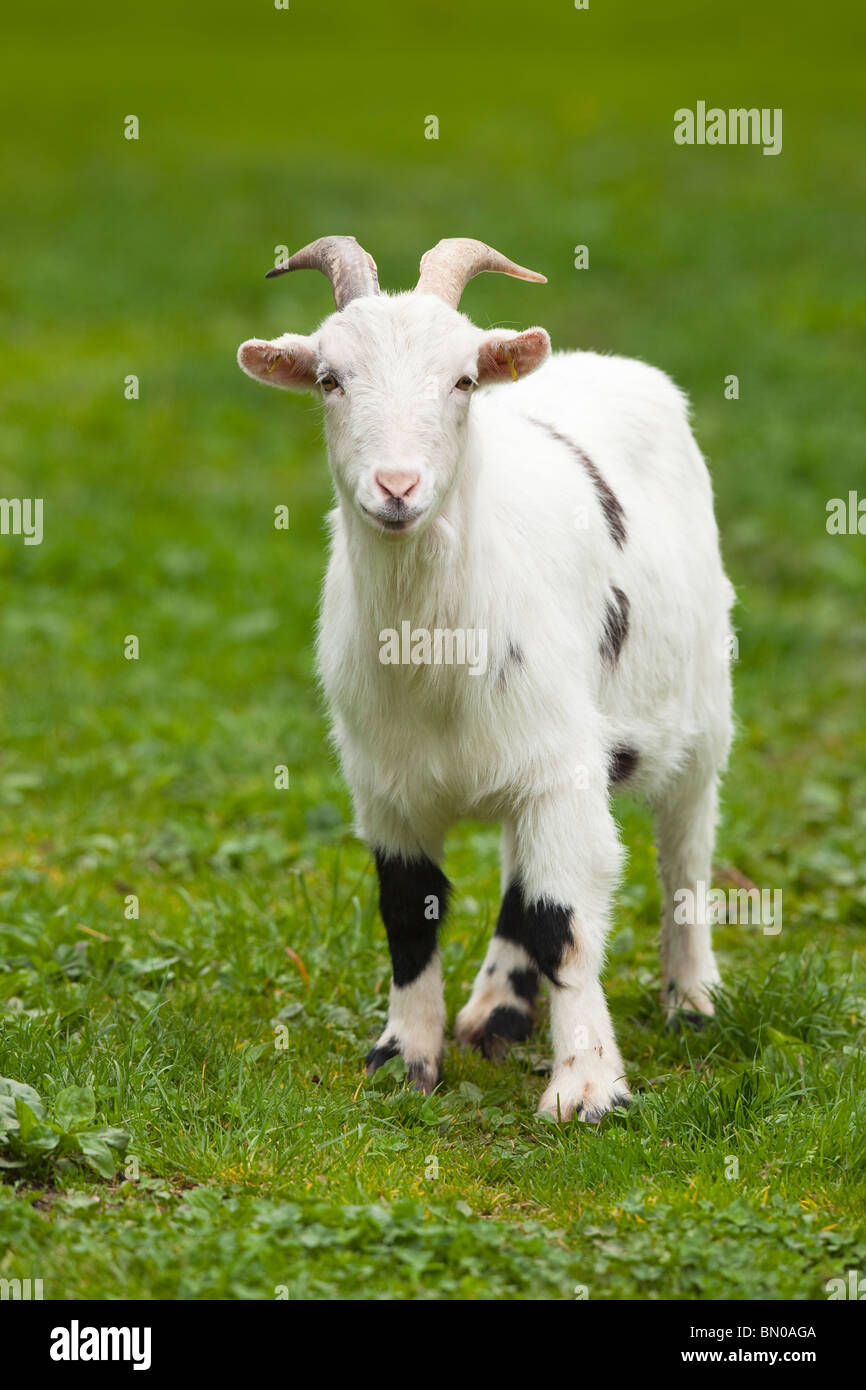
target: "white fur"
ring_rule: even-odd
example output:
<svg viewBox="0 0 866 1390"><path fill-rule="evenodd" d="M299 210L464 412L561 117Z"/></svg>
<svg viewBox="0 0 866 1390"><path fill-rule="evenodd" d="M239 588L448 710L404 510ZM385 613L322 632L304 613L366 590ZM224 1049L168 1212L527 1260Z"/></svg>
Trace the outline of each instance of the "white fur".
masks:
<svg viewBox="0 0 866 1390"><path fill-rule="evenodd" d="M310 337L241 348L241 365L265 379L254 352L288 350L297 378L277 384L309 386L316 369L334 371L343 386L325 399L325 427L338 504L330 518L331 550L318 635L318 658L342 763L354 797L359 833L377 848L439 860L447 830L462 817L501 820L505 827L506 878L516 870L528 895L572 907L574 945L552 997L554 1072L540 1108L593 1118L628 1090L599 979L614 890L624 857L609 802L609 750L626 745L640 754L633 787L657 809L664 895L662 950L666 1006L711 1011L709 989L718 979L706 923L684 929L673 922L672 892L709 878L718 776L726 761L731 735L728 635L733 591L722 569L708 473L689 426L685 398L664 374L640 362L586 352L557 353L527 377L467 394L453 385L465 372L475 376L486 345L518 340L518 335L482 333L462 315L424 294L355 300ZM487 629L487 670L474 678L464 666L382 665L379 634L405 620L415 628ZM375 520L375 472L384 467L418 471L417 520L405 533L385 534ZM542 420L583 449L623 506L627 538L621 549L613 539L590 474L575 453L532 420ZM629 597L629 632L615 666L601 658L600 641L612 584ZM424 1017L413 1031L413 1055L441 1053L442 1011L430 1005L431 976L423 982ZM487 984L480 976L469 1010Z"/></svg>

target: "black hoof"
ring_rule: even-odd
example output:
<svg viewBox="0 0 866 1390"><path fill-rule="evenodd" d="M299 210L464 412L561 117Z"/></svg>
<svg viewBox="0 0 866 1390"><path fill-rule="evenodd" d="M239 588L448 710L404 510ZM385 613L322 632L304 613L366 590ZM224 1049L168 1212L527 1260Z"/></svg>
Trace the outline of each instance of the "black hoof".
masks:
<svg viewBox="0 0 866 1390"><path fill-rule="evenodd" d="M575 1113L575 1118L587 1123L596 1124L606 1115L612 1112L616 1107L627 1108L631 1105L631 1097L624 1094L617 1094L611 1100L610 1105L600 1108L588 1108L580 1105Z"/></svg>
<svg viewBox="0 0 866 1390"><path fill-rule="evenodd" d="M429 1095L441 1081L441 1059L435 1062L429 1061L415 1061L407 1065L408 1079L413 1088ZM369 1078L382 1066L400 1053L399 1042L393 1035L384 1042L373 1047L367 1055L365 1062L366 1074Z"/></svg>
<svg viewBox="0 0 866 1390"><path fill-rule="evenodd" d="M435 1064L426 1062L414 1062L408 1066L409 1080L414 1088L426 1095L430 1095L442 1081L441 1062Z"/></svg>
<svg viewBox="0 0 866 1390"><path fill-rule="evenodd" d="M380 1067L399 1053L399 1048L395 1037L390 1037L385 1043L375 1045L368 1053L365 1061L366 1073L368 1077L373 1075Z"/></svg>
<svg viewBox="0 0 866 1390"><path fill-rule="evenodd" d="M698 1031L703 1031L709 1021L708 1016L694 1011L682 1009L669 1018L666 1025L667 1033L680 1032L686 1024Z"/></svg>

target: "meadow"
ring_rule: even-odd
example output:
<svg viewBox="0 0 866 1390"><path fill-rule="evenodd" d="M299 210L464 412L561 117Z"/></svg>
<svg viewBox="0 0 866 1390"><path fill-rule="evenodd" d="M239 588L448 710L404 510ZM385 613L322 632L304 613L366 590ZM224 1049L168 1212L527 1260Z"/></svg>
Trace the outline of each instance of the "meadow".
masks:
<svg viewBox="0 0 866 1390"><path fill-rule="evenodd" d="M0 1135L0 1277L43 1279L45 1298L825 1299L827 1281L866 1267L866 1028L865 537L827 533L827 501L866 487L863 454L864 245L862 11L850 4L638 4L403 7L293 4L287 11L217 1L187 7L45 6L8 21L2 105L0 496L44 499L43 544L0 535L0 1077ZM782 931L730 924L716 933L726 987L710 1027L665 1034L658 998L658 894L650 817L624 796L615 806L630 853L604 978L636 1102L595 1127L553 1124L534 1115L550 1059L545 1023L500 1066L451 1048L435 1095L410 1092L396 1062L365 1081L361 1060L383 1023L390 970L368 851L356 839L314 672L313 635L331 494L316 405L257 388L235 366L242 339L310 329L331 309L327 282L312 274L265 282L276 248L350 231L375 255L385 288L410 288L422 253L442 235L475 235L549 276L546 288L482 276L461 305L479 325L544 323L555 344L638 356L668 371L691 398L697 437L711 464L726 565L737 590L736 740L725 788L714 881L782 891ZM451 837L445 866L456 893L442 945L450 1019L464 1001L498 912L497 827L465 823ZM675 145L672 113L697 101L784 110L782 152Z"/></svg>

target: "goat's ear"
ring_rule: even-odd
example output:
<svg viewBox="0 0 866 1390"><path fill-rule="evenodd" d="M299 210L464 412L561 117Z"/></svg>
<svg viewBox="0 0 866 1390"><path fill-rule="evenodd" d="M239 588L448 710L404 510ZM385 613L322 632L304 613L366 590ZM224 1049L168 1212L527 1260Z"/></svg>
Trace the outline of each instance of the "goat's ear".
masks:
<svg viewBox="0 0 866 1390"><path fill-rule="evenodd" d="M515 380L533 371L543 363L550 353L550 338L543 328L534 327L519 334L503 329L484 336L479 347L477 369L478 382L482 385Z"/></svg>
<svg viewBox="0 0 866 1390"><path fill-rule="evenodd" d="M244 342L238 350L238 362L243 371L266 384L295 391L313 390L316 379L317 353L314 340L307 337L287 334L273 341L254 339Z"/></svg>

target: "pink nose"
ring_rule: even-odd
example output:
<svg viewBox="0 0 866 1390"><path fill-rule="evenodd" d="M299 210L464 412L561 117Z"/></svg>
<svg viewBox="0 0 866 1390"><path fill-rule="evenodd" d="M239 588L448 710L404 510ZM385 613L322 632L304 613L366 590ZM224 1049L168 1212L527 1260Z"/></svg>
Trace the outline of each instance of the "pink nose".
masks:
<svg viewBox="0 0 866 1390"><path fill-rule="evenodd" d="M416 471L383 471L375 473L375 481L385 497L407 501L420 482L420 474Z"/></svg>

